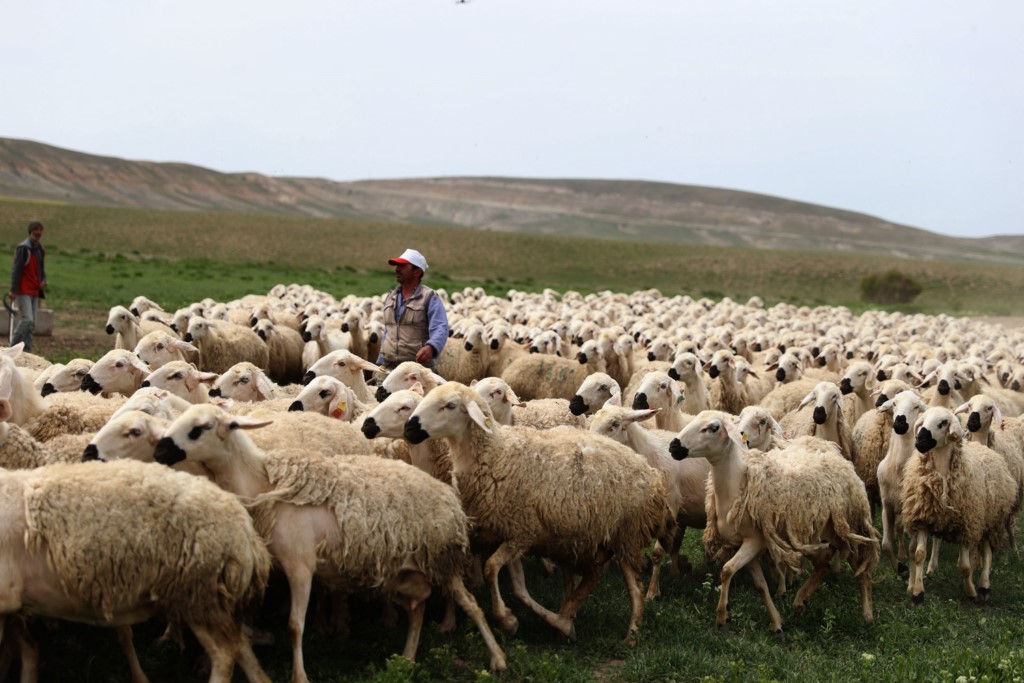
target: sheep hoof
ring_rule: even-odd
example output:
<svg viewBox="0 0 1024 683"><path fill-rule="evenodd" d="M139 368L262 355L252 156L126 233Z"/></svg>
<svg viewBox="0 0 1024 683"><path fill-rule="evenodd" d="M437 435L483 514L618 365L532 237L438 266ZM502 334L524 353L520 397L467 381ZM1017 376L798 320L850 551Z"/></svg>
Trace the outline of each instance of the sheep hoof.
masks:
<svg viewBox="0 0 1024 683"><path fill-rule="evenodd" d="M728 619L723 623L717 624L717 631L720 633L728 633L730 629L730 620Z"/></svg>
<svg viewBox="0 0 1024 683"><path fill-rule="evenodd" d="M518 621L513 615L507 618L499 620L499 626L504 633L510 636L514 636L518 629Z"/></svg>
<svg viewBox="0 0 1024 683"><path fill-rule="evenodd" d="M784 631L782 627L781 627L776 630L772 633L777 641L780 641L784 639Z"/></svg>
<svg viewBox="0 0 1024 683"><path fill-rule="evenodd" d="M920 605L924 603L925 593L922 591L921 593L912 595L912 603L915 605Z"/></svg>
<svg viewBox="0 0 1024 683"><path fill-rule="evenodd" d="M802 602L797 602L799 603L794 603L794 611L795 615L802 615L806 607L806 603Z"/></svg>
<svg viewBox="0 0 1024 683"><path fill-rule="evenodd" d="M899 562L897 566L897 573L899 577L906 578L909 576L909 566L902 562Z"/></svg>
<svg viewBox="0 0 1024 683"><path fill-rule="evenodd" d="M976 602L988 602L991 597L991 588L979 587L977 593L978 593L975 599Z"/></svg>

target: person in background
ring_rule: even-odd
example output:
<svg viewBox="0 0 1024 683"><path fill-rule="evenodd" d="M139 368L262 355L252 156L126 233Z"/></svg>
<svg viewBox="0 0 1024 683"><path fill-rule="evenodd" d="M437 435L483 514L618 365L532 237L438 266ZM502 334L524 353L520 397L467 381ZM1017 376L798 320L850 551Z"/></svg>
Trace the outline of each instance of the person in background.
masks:
<svg viewBox="0 0 1024 683"><path fill-rule="evenodd" d="M418 250L406 249L400 256L389 260L388 264L394 266L398 285L386 296L383 306L385 332L376 364L386 370L391 370L402 362L415 361L432 370L449 336L448 320L443 302L433 289L420 283L428 267L426 259Z"/></svg>
<svg viewBox="0 0 1024 683"><path fill-rule="evenodd" d="M16 247L13 266L10 293L11 300L16 303L18 314L20 320L9 341L11 346L24 341L24 351L32 351L32 335L37 317L39 300L45 297L46 282L45 267L45 249L41 243L44 227L40 221L32 221L28 226L28 237Z"/></svg>

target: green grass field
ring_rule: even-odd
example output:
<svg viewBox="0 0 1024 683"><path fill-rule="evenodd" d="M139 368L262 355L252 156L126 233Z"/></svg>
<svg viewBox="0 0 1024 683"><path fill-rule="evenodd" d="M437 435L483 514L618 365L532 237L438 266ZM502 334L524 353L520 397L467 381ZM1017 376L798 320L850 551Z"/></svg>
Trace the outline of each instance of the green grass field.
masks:
<svg viewBox="0 0 1024 683"><path fill-rule="evenodd" d="M282 283L306 283L335 295L381 293L394 282L385 260L408 246L419 246L431 263L429 283L453 289L478 285L497 295L511 288L530 290L629 291L656 286L665 293L745 300L750 296L809 305L840 304L862 311L857 285L861 276L895 267L922 281L926 290L909 310L960 315L1024 315L1024 269L814 253L759 252L709 247L690 248L326 219L95 208L0 200L1 243L11 252L30 219L44 220L51 291L46 303L57 312L52 361L91 354L111 343L101 334L108 308L146 294L169 310L206 297L226 300ZM631 648L622 643L629 605L617 570L611 569L577 619L578 641L569 644L516 604L522 626L515 637L498 636L510 659L505 681L808 681L984 681L1009 683L1024 680L1024 563L1009 550L996 555L991 602L978 606L963 600L953 547L946 545L938 576L928 579L926 604L912 608L903 583L880 565L875 573L876 624L867 626L861 618L854 584L848 572L828 581L803 615L794 618L787 600L777 602L788 624L781 640L770 635L766 613L745 573L733 584L730 632L713 629L719 570L705 563L697 535L691 531L684 546L695 571L663 580L663 597L648 606L638 646ZM415 667L392 655L402 648L405 625L383 626L375 607L355 605L349 638L307 631L306 666L313 681L490 681L481 639L463 618L454 634L434 634L427 625ZM56 630L38 624L43 662L40 681L127 681L129 673L112 632L62 623ZM196 649L154 644L163 626L154 622L137 628L137 646L152 681L205 681L195 668ZM290 659L280 585L272 591L258 625L273 632L275 642L256 651L274 681L289 680ZM561 578L544 577L531 562L527 580L539 601L554 608L561 598ZM485 592L476 590L479 601L489 611Z"/></svg>

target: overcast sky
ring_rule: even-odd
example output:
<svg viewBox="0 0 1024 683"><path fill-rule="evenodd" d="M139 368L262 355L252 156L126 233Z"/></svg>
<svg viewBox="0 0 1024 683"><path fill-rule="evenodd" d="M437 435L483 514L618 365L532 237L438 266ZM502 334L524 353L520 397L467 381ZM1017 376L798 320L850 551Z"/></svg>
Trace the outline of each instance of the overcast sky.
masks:
<svg viewBox="0 0 1024 683"><path fill-rule="evenodd" d="M37 0L4 3L0 61L0 136L35 140L84 152L141 160L186 162L226 172L243 171L347 180L460 175L645 179L744 190L853 210L942 233L973 236L1024 232L1024 4L1018 0L645 0L470 0L275 0Z"/></svg>

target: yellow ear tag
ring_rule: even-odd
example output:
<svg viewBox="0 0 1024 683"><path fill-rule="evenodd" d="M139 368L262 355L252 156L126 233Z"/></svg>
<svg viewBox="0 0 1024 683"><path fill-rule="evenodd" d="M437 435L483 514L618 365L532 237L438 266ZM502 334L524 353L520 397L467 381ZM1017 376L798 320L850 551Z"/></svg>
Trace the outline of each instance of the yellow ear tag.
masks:
<svg viewBox="0 0 1024 683"><path fill-rule="evenodd" d="M489 430L492 429L492 422L490 417L488 416L489 417L485 417L484 423L485 427Z"/></svg>
<svg viewBox="0 0 1024 683"><path fill-rule="evenodd" d="M747 433L743 432L741 434L743 444L746 445L748 444L748 437Z"/></svg>
<svg viewBox="0 0 1024 683"><path fill-rule="evenodd" d="M347 404L346 400L340 400L330 413L331 418L340 419L344 416L346 410Z"/></svg>

